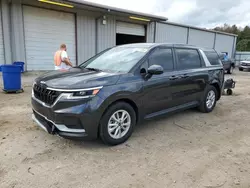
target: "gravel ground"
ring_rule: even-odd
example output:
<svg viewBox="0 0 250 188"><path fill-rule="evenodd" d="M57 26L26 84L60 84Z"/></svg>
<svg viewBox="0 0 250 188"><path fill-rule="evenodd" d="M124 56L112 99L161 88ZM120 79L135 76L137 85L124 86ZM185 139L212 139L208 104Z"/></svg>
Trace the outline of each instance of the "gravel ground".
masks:
<svg viewBox="0 0 250 188"><path fill-rule="evenodd" d="M250 119L250 73L235 72L232 76L237 81L233 96L223 96L212 113L208 114L203 114L195 110L186 111L168 117L150 121L137 126L133 136L124 144L113 147L107 147L99 141L89 142L79 142L67 140L46 133L35 125L31 119L31 112L30 97L32 80L36 75L32 74L24 76L23 80L25 92L20 94L6 94L0 92L0 188L26 188L30 187L45 188L66 188L71 187L78 188L112 188L118 187L125 188L134 187L139 188L143 187L154 188L172 187L181 188L202 188L231 187L250 188L250 129L249 125Z"/></svg>

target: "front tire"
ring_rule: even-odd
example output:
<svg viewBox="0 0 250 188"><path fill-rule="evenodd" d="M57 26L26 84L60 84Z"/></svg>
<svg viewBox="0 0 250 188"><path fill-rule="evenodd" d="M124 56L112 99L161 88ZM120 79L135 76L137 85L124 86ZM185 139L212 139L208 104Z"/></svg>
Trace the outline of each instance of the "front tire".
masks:
<svg viewBox="0 0 250 188"><path fill-rule="evenodd" d="M131 136L134 129L134 127L136 123L136 114L132 106L127 103L123 102L118 102L108 108L106 112L104 114L101 120L99 130L99 135L101 139L105 144L110 145L117 145L123 143Z"/></svg>
<svg viewBox="0 0 250 188"><path fill-rule="evenodd" d="M214 86L210 85L208 85L204 92L204 94L200 102L200 105L199 110L204 113L208 113L212 112L214 108L216 105L218 94L218 92Z"/></svg>
<svg viewBox="0 0 250 188"><path fill-rule="evenodd" d="M239 68L239 71L243 71L243 68Z"/></svg>

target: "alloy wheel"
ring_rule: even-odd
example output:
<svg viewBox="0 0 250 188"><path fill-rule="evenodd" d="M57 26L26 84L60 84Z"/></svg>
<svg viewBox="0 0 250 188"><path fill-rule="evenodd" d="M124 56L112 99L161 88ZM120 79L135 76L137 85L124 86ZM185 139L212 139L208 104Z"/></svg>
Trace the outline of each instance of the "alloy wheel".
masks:
<svg viewBox="0 0 250 188"><path fill-rule="evenodd" d="M206 104L207 108L210 109L212 108L215 102L215 96L216 96L214 91L212 90L210 90L207 95Z"/></svg>
<svg viewBox="0 0 250 188"><path fill-rule="evenodd" d="M119 110L115 112L114 112L112 116L110 118L108 122L108 132L111 137L115 139L119 139L125 136L129 130L131 125L131 117L129 113L125 110Z"/></svg>

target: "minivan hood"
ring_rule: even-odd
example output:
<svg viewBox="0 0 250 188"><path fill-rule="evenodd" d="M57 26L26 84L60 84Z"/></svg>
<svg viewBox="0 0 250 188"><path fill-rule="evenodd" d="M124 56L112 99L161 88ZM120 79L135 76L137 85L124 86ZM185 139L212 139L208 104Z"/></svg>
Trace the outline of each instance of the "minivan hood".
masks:
<svg viewBox="0 0 250 188"><path fill-rule="evenodd" d="M115 84L118 80L121 73L114 73L98 71L92 71L84 69L77 68L73 68L67 71L55 71L49 72L39 77L35 80L36 84L41 82L47 86L47 87L63 89L80 89L96 87L103 86L111 85Z"/></svg>

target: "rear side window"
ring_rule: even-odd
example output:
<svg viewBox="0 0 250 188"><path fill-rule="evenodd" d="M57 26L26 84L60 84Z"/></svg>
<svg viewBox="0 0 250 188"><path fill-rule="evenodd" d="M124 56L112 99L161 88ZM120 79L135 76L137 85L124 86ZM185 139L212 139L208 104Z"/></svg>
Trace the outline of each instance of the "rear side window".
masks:
<svg viewBox="0 0 250 188"><path fill-rule="evenodd" d="M154 65L158 65L162 66L165 71L169 71L174 69L174 63L173 58L172 49L166 48L158 48L151 54L148 60L149 64L149 66Z"/></svg>
<svg viewBox="0 0 250 188"><path fill-rule="evenodd" d="M176 49L176 53L178 61L178 69L187 69L200 68L201 66L201 60L198 51L195 49Z"/></svg>
<svg viewBox="0 0 250 188"><path fill-rule="evenodd" d="M220 62L219 57L217 53L212 51L204 51L205 54L211 65L220 65Z"/></svg>

